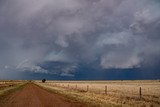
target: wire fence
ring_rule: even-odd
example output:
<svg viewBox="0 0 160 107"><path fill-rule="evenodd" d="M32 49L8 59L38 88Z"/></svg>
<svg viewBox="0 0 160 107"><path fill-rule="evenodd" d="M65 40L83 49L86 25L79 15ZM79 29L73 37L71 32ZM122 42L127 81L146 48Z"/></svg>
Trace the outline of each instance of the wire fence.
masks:
<svg viewBox="0 0 160 107"><path fill-rule="evenodd" d="M57 87L62 88L67 90L71 90L79 92L85 92L97 94L110 95L112 95L120 97L125 97L136 98L140 99L148 97L153 98L160 98L160 86L159 82L158 84L137 83L131 84L125 83L112 83L108 84L102 83L104 84L94 83L76 83L58 82L48 82L44 84L46 84L53 87Z"/></svg>

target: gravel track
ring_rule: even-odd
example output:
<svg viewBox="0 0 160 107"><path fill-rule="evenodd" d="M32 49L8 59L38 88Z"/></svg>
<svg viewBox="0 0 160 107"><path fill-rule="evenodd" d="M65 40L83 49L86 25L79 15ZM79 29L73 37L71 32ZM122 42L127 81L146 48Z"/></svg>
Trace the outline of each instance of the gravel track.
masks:
<svg viewBox="0 0 160 107"><path fill-rule="evenodd" d="M66 98L60 95L53 93L49 92L46 90L32 83L28 83L24 88L16 91L17 92L12 93L5 98L2 105L0 106L3 107L87 107L82 103L69 100ZM1 100L0 102L2 102Z"/></svg>

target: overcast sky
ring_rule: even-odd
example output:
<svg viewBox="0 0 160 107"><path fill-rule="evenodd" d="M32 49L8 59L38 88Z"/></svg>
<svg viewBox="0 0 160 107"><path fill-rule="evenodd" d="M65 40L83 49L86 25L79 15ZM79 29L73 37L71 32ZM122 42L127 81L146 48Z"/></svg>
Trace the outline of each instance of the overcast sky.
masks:
<svg viewBox="0 0 160 107"><path fill-rule="evenodd" d="M99 74L99 72L111 69L121 69L121 73L127 69L140 69L145 75L146 71L152 74L156 73L156 74L160 75L160 27L160 0L0 0L0 78L20 78L28 73L46 75L57 75L61 77L74 77L77 72L90 72L85 70L80 70L83 63L88 68L95 68ZM152 68L158 71L154 72Z"/></svg>

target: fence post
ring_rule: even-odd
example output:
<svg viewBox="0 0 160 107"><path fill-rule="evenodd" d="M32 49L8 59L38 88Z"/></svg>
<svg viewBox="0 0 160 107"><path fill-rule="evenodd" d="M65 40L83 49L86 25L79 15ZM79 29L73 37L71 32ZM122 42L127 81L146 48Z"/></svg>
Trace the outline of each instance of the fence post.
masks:
<svg viewBox="0 0 160 107"><path fill-rule="evenodd" d="M75 90L77 90L77 85L76 83Z"/></svg>
<svg viewBox="0 0 160 107"><path fill-rule="evenodd" d="M107 94L107 86L105 86L105 94Z"/></svg>
<svg viewBox="0 0 160 107"><path fill-rule="evenodd" d="M142 94L141 87L139 88L139 92L140 100L142 98Z"/></svg>
<svg viewBox="0 0 160 107"><path fill-rule="evenodd" d="M68 87L69 89L69 85L68 83Z"/></svg>
<svg viewBox="0 0 160 107"><path fill-rule="evenodd" d="M89 86L87 84L87 93L89 90Z"/></svg>

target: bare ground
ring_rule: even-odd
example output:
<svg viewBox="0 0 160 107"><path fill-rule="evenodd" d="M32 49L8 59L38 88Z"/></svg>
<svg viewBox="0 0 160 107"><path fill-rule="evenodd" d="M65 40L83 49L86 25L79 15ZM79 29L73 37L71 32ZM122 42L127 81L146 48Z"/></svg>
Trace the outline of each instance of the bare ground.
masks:
<svg viewBox="0 0 160 107"><path fill-rule="evenodd" d="M27 84L23 89L19 90L18 90L15 92L7 96L2 100L0 101L1 103L0 107L85 107L87 106L82 103L78 102L69 100L66 98L57 94L46 91L48 90L43 89L36 85L31 83Z"/></svg>

